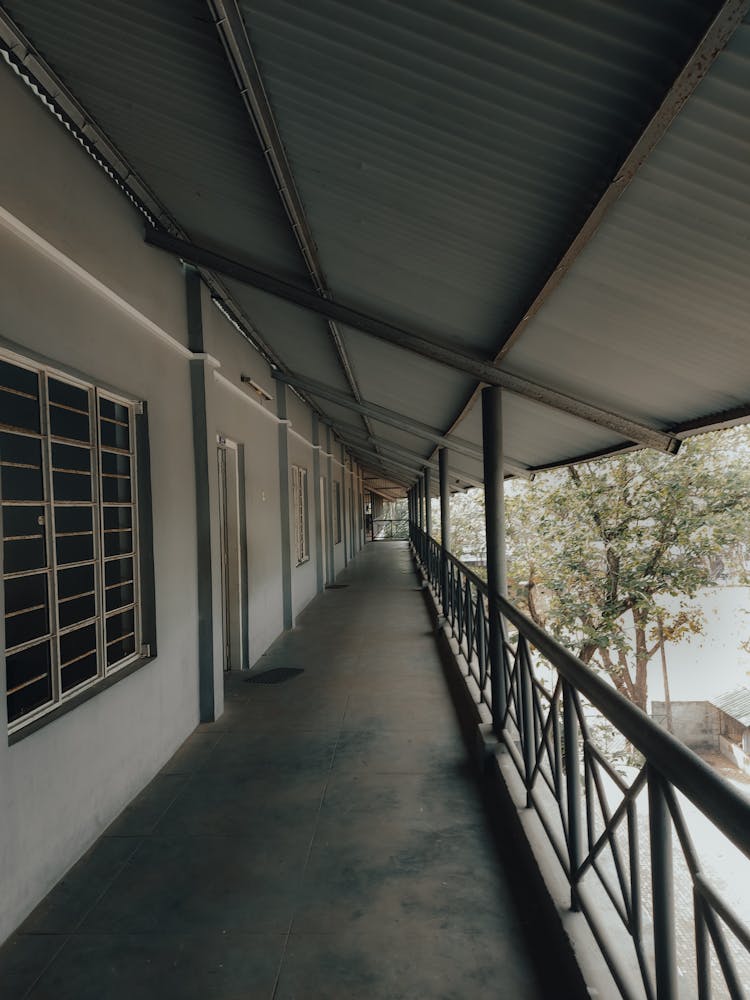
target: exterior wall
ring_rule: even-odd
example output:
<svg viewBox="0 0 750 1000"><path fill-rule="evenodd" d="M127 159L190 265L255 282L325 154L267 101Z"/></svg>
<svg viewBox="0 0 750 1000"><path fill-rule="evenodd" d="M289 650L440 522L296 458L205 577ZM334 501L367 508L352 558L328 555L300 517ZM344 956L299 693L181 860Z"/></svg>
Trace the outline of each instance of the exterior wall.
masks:
<svg viewBox="0 0 750 1000"><path fill-rule="evenodd" d="M315 516L313 464L312 431L312 413L293 392L288 392L287 397L289 418L291 422L288 447L289 453L290 497L290 529L292 541L292 612L295 619L317 593L315 532L319 529ZM295 555L293 522L294 514L291 485L291 465L296 465L307 469L308 508L308 540L309 558L298 566Z"/></svg>
<svg viewBox="0 0 750 1000"><path fill-rule="evenodd" d="M189 377L185 349L184 291L179 265L144 248L140 223L117 190L11 74L0 72L0 101L4 134L15 136L0 156L0 268L4 286L0 301L0 336L18 346L19 353L33 353L149 403L158 658L61 717L11 746L0 736L0 883L3 887L0 926L1 941L170 756L197 723L196 536ZM6 725L4 666L0 674L0 728ZM41 169L44 163L54 163L54 172Z"/></svg>
<svg viewBox="0 0 750 1000"><path fill-rule="evenodd" d="M750 753L744 751L742 747L723 736L719 736L719 752L747 774L750 775Z"/></svg>
<svg viewBox="0 0 750 1000"><path fill-rule="evenodd" d="M269 368L264 360L231 325L211 301L205 288L201 299L206 352L219 362L207 379L207 428L212 519L214 659L220 676L222 661L221 636L221 589L218 541L219 533L217 439L219 434L244 447L245 483L245 516L247 532L248 588L248 639L249 663L253 665L283 629L281 598L281 536L279 515L278 428L273 401L262 403L241 381L242 374L249 376L271 394L275 391Z"/></svg>
<svg viewBox="0 0 750 1000"><path fill-rule="evenodd" d="M719 748L719 711L705 701L674 701L671 703L674 735L687 746L694 749ZM662 701L653 701L651 710L652 718L666 728L666 704Z"/></svg>
<svg viewBox="0 0 750 1000"><path fill-rule="evenodd" d="M332 483L338 482L341 490L341 540L337 542L336 512L335 503L334 486L330 487L333 505L334 561L334 575L337 576L346 566L348 559L348 551L346 547L348 534L347 523L347 503L348 491L345 487L346 483L345 471L341 461L342 451L340 443L332 438Z"/></svg>
<svg viewBox="0 0 750 1000"><path fill-rule="evenodd" d="M125 198L16 77L0 71L0 127L14 138L0 156L0 339L21 354L31 355L148 403L158 654L154 660L11 746L0 732L0 883L3 887L0 926L1 942L170 757L199 721L197 522L193 427L185 279L180 263L143 243L143 220ZM248 662L253 665L283 629L278 426L275 402L260 403L240 378L247 374L274 396L277 388L265 361L218 311L203 288L201 307L204 339L210 521L214 691L217 716L223 710L217 442L218 434L244 447L248 581ZM315 594L317 585L312 434L312 411L289 392L289 461L308 468L310 560L292 570L293 611L297 615ZM4 663L0 672L0 727L6 726ZM333 477L342 483L341 446L334 443ZM344 541L335 546L335 573L344 567ZM321 448L321 473L327 476L327 460ZM343 529L349 531L346 508L342 509Z"/></svg>

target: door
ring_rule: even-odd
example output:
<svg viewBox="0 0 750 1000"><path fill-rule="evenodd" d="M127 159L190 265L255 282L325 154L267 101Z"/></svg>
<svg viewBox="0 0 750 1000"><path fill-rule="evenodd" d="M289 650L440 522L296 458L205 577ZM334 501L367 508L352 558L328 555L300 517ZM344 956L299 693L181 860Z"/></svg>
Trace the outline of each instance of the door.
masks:
<svg viewBox="0 0 750 1000"><path fill-rule="evenodd" d="M222 645L225 670L242 669L241 567L238 450L233 442L220 438L218 448L219 496L219 545L220 551L222 614Z"/></svg>
<svg viewBox="0 0 750 1000"><path fill-rule="evenodd" d="M324 571L324 582L329 583L331 579L330 568L330 558L327 527L328 523L328 502L326 484L326 478L321 476L319 481L320 501L319 507L321 520L321 533Z"/></svg>

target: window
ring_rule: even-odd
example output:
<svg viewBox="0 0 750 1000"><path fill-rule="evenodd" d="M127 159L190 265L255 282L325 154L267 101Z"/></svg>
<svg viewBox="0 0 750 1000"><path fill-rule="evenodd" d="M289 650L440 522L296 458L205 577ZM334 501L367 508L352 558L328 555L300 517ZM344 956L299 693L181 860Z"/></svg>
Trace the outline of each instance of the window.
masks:
<svg viewBox="0 0 750 1000"><path fill-rule="evenodd" d="M292 465L292 489L295 549L297 566L309 559L307 469Z"/></svg>
<svg viewBox="0 0 750 1000"><path fill-rule="evenodd" d="M335 480L334 485L335 524L335 544L342 542L342 521L341 498L341 487L339 482Z"/></svg>
<svg viewBox="0 0 750 1000"><path fill-rule="evenodd" d="M136 491L135 404L73 378L31 363L0 359L0 501L2 508L6 692L9 729L13 732L44 715L141 655L141 618L138 564L138 527Z"/></svg>

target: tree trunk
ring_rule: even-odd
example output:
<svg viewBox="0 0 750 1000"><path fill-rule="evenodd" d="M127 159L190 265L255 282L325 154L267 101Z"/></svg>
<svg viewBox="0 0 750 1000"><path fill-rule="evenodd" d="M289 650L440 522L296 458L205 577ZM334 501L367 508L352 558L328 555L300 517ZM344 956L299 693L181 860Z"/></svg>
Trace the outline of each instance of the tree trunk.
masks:
<svg viewBox="0 0 750 1000"><path fill-rule="evenodd" d="M663 630L663 622L661 617L658 622L658 635L660 646L660 650L666 714L666 726L669 733L674 734L673 722L672 707L670 694L668 672L665 649L665 642Z"/></svg>
<svg viewBox="0 0 750 1000"><path fill-rule="evenodd" d="M649 658L646 637L646 624L645 617L633 610L633 616L635 627L635 680L632 701L645 712L647 711L647 669Z"/></svg>

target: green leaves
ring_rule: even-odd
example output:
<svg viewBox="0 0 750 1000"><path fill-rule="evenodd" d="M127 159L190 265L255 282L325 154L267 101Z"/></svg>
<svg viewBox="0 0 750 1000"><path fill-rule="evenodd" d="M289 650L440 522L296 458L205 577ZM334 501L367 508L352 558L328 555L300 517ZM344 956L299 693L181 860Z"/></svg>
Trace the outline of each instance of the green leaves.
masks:
<svg viewBox="0 0 750 1000"><path fill-rule="evenodd" d="M699 589L715 582L717 572L746 579L750 530L750 428L739 428L701 435L686 441L677 457L642 450L541 475L531 483L513 482L506 495L508 577L510 598L571 649L609 675L618 688L646 708L646 671L647 663L660 647L653 637L660 617L666 642L702 631L702 621L684 609L669 615L659 603L666 595L692 597ZM453 550L458 557L484 554L483 496L478 490L452 500Z"/></svg>

